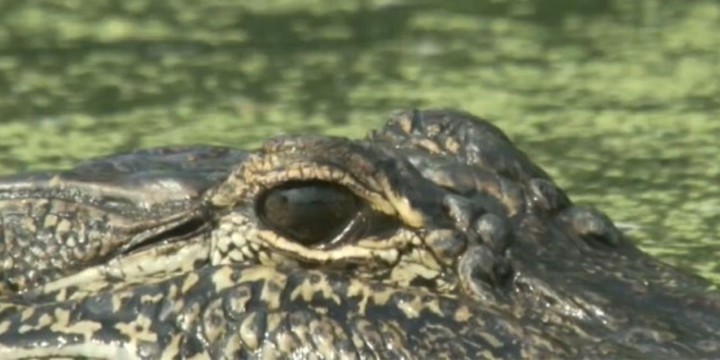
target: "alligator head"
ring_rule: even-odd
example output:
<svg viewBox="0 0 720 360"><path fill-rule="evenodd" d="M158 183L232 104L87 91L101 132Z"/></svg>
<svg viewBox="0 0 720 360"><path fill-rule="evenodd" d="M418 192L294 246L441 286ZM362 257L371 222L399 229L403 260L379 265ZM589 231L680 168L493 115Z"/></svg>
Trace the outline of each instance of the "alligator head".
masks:
<svg viewBox="0 0 720 360"><path fill-rule="evenodd" d="M134 220L136 232L107 230L115 248L77 266L61 266L53 275L0 298L0 352L3 358L85 357L94 358L446 358L720 357L720 296L708 291L709 282L664 264L641 252L599 211L575 206L565 193L495 126L463 112L431 110L397 112L385 127L360 140L304 136L275 138L259 150L233 158L237 161L218 181L205 181L201 191L161 221ZM141 208L142 196L133 200L134 208ZM152 229L152 236L136 236Z"/></svg>

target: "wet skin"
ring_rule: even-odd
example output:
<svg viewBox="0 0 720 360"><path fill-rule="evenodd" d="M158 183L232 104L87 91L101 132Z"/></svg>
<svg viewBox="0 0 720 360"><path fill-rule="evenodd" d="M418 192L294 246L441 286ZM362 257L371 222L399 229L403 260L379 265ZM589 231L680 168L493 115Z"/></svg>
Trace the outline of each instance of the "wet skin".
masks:
<svg viewBox="0 0 720 360"><path fill-rule="evenodd" d="M361 140L306 136L275 138L254 152L208 147L154 149L94 160L66 172L12 176L0 182L0 355L6 359L63 357L112 358L719 358L720 295L708 291L710 283L645 255L599 211L575 206L566 194L495 126L471 115L450 109L394 113L386 126Z"/></svg>

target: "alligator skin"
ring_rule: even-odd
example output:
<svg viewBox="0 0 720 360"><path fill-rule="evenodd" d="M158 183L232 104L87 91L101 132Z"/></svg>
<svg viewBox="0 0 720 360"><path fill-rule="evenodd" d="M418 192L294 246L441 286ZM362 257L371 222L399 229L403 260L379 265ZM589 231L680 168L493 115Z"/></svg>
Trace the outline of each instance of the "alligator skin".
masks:
<svg viewBox="0 0 720 360"><path fill-rule="evenodd" d="M49 358L166 359L292 359L565 358L720 358L720 296L708 290L709 282L673 268L641 252L601 211L575 206L566 194L495 126L466 113L450 110L412 110L393 114L387 125L361 140L306 136L274 138L253 152L211 147L154 149L93 160L66 172L12 176L0 182L0 359Z"/></svg>

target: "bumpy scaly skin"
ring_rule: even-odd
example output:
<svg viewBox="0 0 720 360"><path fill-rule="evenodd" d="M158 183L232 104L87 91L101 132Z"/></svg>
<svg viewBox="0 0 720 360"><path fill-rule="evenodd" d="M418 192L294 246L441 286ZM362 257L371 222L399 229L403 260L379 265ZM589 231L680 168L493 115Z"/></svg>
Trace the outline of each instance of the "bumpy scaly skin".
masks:
<svg viewBox="0 0 720 360"><path fill-rule="evenodd" d="M190 219L200 219L205 215L193 199L199 199L204 191L227 176L231 166L243 160L246 154L236 150L208 147L148 149L88 162L68 171L58 174L40 174L22 175L0 180L0 291L21 291L86 267L106 262L114 253L150 238Z"/></svg>
<svg viewBox="0 0 720 360"><path fill-rule="evenodd" d="M501 131L486 122L458 111L406 111L393 115L387 126L362 140L316 137L286 137L268 141L260 150L248 154L217 148L156 150L98 160L57 176L16 177L0 184L0 280L0 357L4 359L29 358L410 358L719 358L720 296L705 291L709 283L662 264L637 250L601 212L576 207L548 176L513 145ZM346 189L360 201L347 232L330 243L304 245L265 222L257 204L265 193L289 183L315 183L319 181ZM45 254L50 243L62 255L60 262ZM93 221L104 230L93 230Z"/></svg>

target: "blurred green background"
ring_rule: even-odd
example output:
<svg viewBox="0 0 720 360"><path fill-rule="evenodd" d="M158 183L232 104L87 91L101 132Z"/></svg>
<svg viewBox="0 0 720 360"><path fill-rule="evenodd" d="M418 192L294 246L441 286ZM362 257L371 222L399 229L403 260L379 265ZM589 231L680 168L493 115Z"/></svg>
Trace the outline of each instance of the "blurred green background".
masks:
<svg viewBox="0 0 720 360"><path fill-rule="evenodd" d="M281 133L321 133L357 137L383 123L389 111L409 107L459 107L493 120L560 182L577 202L597 206L626 227L642 247L671 263L691 268L720 283L720 31L719 1L607 0L466 0L462 1L398 0L275 0L90 0L1 0L0 5L0 173L66 167L82 159L140 147L202 143L251 148L267 137Z"/></svg>

